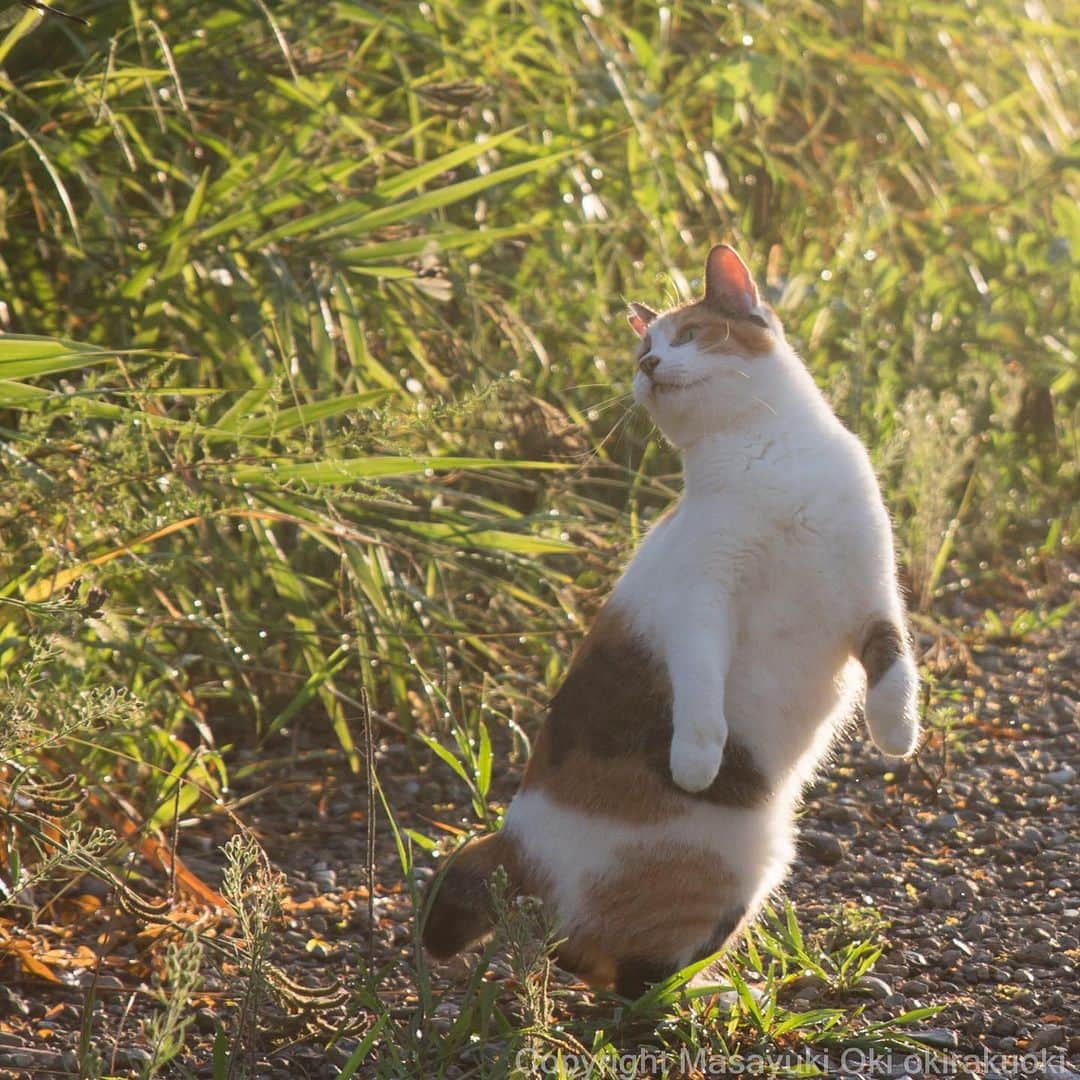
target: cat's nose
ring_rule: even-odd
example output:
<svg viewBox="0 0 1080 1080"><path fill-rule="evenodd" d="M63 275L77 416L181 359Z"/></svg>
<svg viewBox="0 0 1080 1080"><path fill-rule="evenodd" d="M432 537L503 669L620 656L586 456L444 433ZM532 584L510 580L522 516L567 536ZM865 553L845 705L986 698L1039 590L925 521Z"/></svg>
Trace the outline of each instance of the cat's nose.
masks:
<svg viewBox="0 0 1080 1080"><path fill-rule="evenodd" d="M654 354L648 353L640 359L638 365L641 371L647 375L651 376L660 363L660 358Z"/></svg>

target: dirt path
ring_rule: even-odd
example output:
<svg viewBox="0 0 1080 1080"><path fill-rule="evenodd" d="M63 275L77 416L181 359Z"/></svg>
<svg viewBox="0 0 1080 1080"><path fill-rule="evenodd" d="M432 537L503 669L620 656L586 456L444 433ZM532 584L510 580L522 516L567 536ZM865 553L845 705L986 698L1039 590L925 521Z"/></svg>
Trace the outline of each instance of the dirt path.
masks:
<svg viewBox="0 0 1080 1080"><path fill-rule="evenodd" d="M888 950L874 970L868 1014L884 1017L927 1004L946 1007L932 1022L946 1048L997 1055L1045 1053L1044 1080L1076 1080L1080 1058L1080 842L1076 802L1080 760L1080 620L1074 611L1054 626L1030 629L1019 642L1000 638L966 649L949 633L926 626L919 636L936 679L931 737L915 763L892 770L857 730L807 797L800 855L786 888L806 931L835 925L838 917L887 924ZM366 968L369 943L365 856L366 794L362 780L318 761L276 773L242 812L287 882L284 920L272 935L273 960L291 979L309 986L353 985ZM60 982L42 981L20 969L0 989L0 1077L73 1075L88 986L96 979L97 1002L89 1042L112 1075L136 1075L150 1057L143 1025L156 1007L152 991L170 933L162 934L104 904L56 929L57 949L91 948L106 958L95 968L55 962ZM263 1006L262 1016L284 1040L244 1055L254 1076L333 1077L365 1025L366 1007L343 991L291 1012ZM405 1017L414 998L410 904L389 829L379 827L374 932L375 963L385 970L378 997L392 1016ZM470 823L462 785L439 762L416 768L403 746L385 741L378 766L401 827L437 837L434 821ZM227 962L206 966L183 1061L206 1077L219 1019L234 1017L238 969ZM184 837L181 850L193 872L219 887L227 822L216 835L208 828ZM951 627L979 623L986 605L959 590L942 609ZM180 910L179 927L196 922L224 939L236 931L230 922ZM793 993L804 1006L840 1005L809 978ZM1044 611L1076 594L1076 575L1037 597ZM998 612L1006 626L1032 599L1018 589L1002 598ZM350 1018L359 1022L342 1042L326 1052L330 1031ZM509 799L517 778L509 769L496 782L498 798ZM565 979L561 1008L588 1003ZM438 986L461 976L463 963L435 971Z"/></svg>

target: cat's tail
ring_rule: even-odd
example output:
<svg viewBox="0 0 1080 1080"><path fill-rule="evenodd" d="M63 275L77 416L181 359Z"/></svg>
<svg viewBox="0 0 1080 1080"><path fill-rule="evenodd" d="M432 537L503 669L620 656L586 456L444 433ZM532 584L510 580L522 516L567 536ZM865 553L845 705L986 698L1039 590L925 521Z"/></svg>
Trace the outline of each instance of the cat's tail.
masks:
<svg viewBox="0 0 1080 1080"><path fill-rule="evenodd" d="M918 672L912 650L901 625L891 619L879 619L870 625L859 644L859 659L866 673L867 687L864 715L871 737L881 752L891 756L906 757L914 751L919 737Z"/></svg>
<svg viewBox="0 0 1080 1080"><path fill-rule="evenodd" d="M423 907L426 914L422 934L423 945L436 959L446 959L488 935L494 927L495 917L489 882L499 865L505 869L511 894L518 892L517 869L517 844L506 833L499 832L471 840L451 857L445 870L433 878L426 893Z"/></svg>

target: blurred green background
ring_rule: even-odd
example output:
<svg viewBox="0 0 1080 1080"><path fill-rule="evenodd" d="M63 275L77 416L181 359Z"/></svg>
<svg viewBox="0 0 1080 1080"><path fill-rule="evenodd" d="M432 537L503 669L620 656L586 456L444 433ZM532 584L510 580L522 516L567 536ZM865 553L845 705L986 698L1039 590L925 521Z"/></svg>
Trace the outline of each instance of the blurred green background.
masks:
<svg viewBox="0 0 1080 1080"><path fill-rule="evenodd" d="M677 461L627 399L633 341L623 316L627 297L658 305L692 293L708 245L725 239L741 249L838 414L871 445L894 517L913 606L927 612L952 579L1039 574L1077 541L1078 441L1078 4L989 2L582 3L497 2L157 4L67 1L90 27L9 4L0 43L0 648L7 750L27 769L46 751L107 798L119 793L155 822L209 809L238 765L227 747L259 748L266 761L312 746L346 753L354 766L362 686L391 737L456 730L463 755L471 736L529 726L564 670L574 644L644 526L678 492Z"/></svg>

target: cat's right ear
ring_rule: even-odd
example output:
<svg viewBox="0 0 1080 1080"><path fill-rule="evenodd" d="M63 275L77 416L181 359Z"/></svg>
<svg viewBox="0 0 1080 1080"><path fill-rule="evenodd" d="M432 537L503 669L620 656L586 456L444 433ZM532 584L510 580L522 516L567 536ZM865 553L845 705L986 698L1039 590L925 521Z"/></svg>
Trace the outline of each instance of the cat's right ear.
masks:
<svg viewBox="0 0 1080 1080"><path fill-rule="evenodd" d="M649 324L657 318L657 313L645 305L637 302L631 302L629 305L630 311L627 317L631 326L637 334L639 338L643 338L647 332Z"/></svg>
<svg viewBox="0 0 1080 1080"><path fill-rule="evenodd" d="M705 270L705 280L706 284L705 303L722 312L741 317L750 317L758 311L760 303L758 291L748 268L736 251L727 244L719 244L712 248L707 258Z"/></svg>

